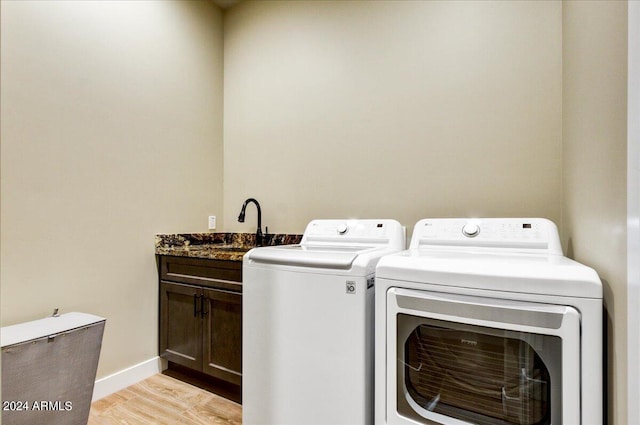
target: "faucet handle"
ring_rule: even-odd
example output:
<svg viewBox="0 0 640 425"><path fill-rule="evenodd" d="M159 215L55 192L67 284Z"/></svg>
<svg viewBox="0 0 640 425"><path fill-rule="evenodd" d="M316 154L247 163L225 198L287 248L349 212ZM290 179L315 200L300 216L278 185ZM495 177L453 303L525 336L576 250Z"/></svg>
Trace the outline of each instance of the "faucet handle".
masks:
<svg viewBox="0 0 640 425"><path fill-rule="evenodd" d="M264 241L263 245L269 246L271 244L271 240L273 235L269 235L268 230L268 226L265 226L265 233L263 236L263 241Z"/></svg>

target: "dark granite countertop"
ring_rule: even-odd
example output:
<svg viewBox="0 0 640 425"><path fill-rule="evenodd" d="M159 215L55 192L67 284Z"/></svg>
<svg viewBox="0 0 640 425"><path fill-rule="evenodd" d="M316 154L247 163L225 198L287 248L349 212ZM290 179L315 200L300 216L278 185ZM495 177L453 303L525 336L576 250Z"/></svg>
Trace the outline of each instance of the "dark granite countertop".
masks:
<svg viewBox="0 0 640 425"><path fill-rule="evenodd" d="M255 234L251 233L191 233L189 234L160 234L155 236L155 253L159 255L211 259L231 261L241 261L244 254L249 250L255 247ZM300 242L302 235L294 234L268 234L264 244L269 246L295 244Z"/></svg>

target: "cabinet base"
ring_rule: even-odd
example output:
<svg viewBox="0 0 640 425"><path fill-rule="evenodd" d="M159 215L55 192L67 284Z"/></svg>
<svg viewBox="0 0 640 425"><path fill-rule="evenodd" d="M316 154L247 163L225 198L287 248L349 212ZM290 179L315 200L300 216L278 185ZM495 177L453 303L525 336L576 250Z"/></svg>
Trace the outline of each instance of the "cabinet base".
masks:
<svg viewBox="0 0 640 425"><path fill-rule="evenodd" d="M242 405L242 393L241 386L229 383L194 370L185 367L172 362L168 362L168 368L162 372L163 374L188 383L195 386L216 394Z"/></svg>

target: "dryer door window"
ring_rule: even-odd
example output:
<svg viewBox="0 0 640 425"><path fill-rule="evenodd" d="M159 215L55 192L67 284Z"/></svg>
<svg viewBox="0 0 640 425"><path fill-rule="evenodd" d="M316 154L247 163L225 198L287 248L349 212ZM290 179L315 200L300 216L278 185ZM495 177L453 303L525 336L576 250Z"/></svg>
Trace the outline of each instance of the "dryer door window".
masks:
<svg viewBox="0 0 640 425"><path fill-rule="evenodd" d="M436 413L477 424L517 424L526 425L551 423L551 387L555 386L554 396L559 397L561 385L561 374L556 375L552 383L551 375L554 364L559 364L561 357L561 342L559 337L524 334L476 326L471 326L432 320L413 320L413 316L399 315L398 326L413 328L402 347L404 368L401 372L404 376L402 397L408 396L415 403L412 410Z"/></svg>
<svg viewBox="0 0 640 425"><path fill-rule="evenodd" d="M504 425L568 425L580 422L579 370L580 366L580 313L572 307L412 290L392 287L387 294L388 317L387 338L387 382L394 384L388 386L388 400L394 400L387 414L411 419L418 423Z"/></svg>

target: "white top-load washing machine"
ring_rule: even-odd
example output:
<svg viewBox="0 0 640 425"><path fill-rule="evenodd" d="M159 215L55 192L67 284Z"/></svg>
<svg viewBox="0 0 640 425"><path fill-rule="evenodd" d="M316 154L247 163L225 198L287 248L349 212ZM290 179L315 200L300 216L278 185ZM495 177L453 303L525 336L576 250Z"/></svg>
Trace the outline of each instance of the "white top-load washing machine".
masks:
<svg viewBox="0 0 640 425"><path fill-rule="evenodd" d="M384 255L405 249L405 231L396 220L314 220L308 224L300 244L257 248L248 252L243 259L243 423L249 425L259 424L296 425L311 424L352 425L373 423L373 370L374 272L377 261Z"/></svg>
<svg viewBox="0 0 640 425"><path fill-rule="evenodd" d="M602 285L595 271L563 256L556 226L546 219L424 219L416 224L409 250L383 258L378 264L376 274L376 370L375 422L379 424L603 424L602 322L603 318Z"/></svg>

